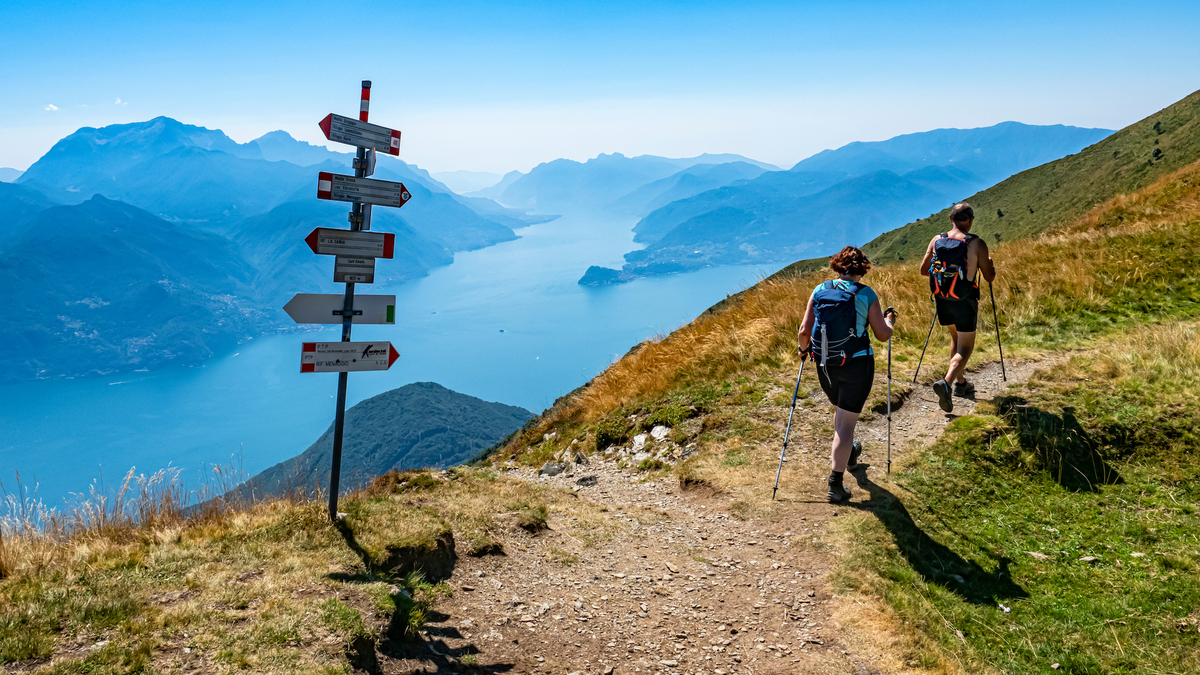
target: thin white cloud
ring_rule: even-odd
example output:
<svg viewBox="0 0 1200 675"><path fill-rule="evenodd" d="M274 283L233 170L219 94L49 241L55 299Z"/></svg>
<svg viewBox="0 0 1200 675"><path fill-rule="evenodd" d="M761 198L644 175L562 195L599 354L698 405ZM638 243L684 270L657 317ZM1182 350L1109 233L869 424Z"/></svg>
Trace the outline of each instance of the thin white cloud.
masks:
<svg viewBox="0 0 1200 675"><path fill-rule="evenodd" d="M114 105L127 105L127 102L124 102L118 97L115 101Z"/></svg>
<svg viewBox="0 0 1200 675"><path fill-rule="evenodd" d="M58 107L52 104L47 104L44 109L44 110L49 111L57 111Z"/></svg>

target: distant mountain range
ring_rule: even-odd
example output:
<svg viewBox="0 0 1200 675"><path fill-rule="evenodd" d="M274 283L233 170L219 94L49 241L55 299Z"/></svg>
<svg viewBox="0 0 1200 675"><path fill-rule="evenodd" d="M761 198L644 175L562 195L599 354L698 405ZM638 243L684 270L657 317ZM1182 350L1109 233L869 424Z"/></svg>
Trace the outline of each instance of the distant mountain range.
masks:
<svg viewBox="0 0 1200 675"><path fill-rule="evenodd" d="M23 172L16 169L4 167L0 167L0 182L13 182L21 176Z"/></svg>
<svg viewBox="0 0 1200 675"><path fill-rule="evenodd" d="M766 263L829 254L848 244L860 245L880 233L940 209L1017 172L1079 151L1112 134L1109 130L1058 126L1034 126L1010 122L980 129L943 129L901 136L885 141L853 144L823 152L798 163L789 171L767 172L747 180L740 180L668 203L647 214L634 228L635 240L648 246L625 255L626 263L621 270L591 267L579 282L588 286L616 283L647 275L678 272L716 265Z"/></svg>
<svg viewBox="0 0 1200 675"><path fill-rule="evenodd" d="M661 181L698 165L717 165L735 163L757 167L765 171L779 170L777 167L737 155L718 155L706 154L691 158L674 159L648 155L628 157L618 153L600 155L585 162L560 159L538 165L527 174L515 176L510 172L497 186L475 194L492 197L505 206L545 213L555 213L637 208L653 202L656 197L675 188L682 175L633 198L621 207L616 206L622 198L650 183ZM691 175L698 181L708 170L698 170ZM718 181L719 171L710 178ZM740 170L736 169L729 172L732 176Z"/></svg>
<svg viewBox="0 0 1200 675"><path fill-rule="evenodd" d="M488 172L459 170L455 171L438 172L431 175L456 193L463 194L478 191L495 185L502 179L501 175Z"/></svg>
<svg viewBox="0 0 1200 675"><path fill-rule="evenodd" d="M450 390L431 381L402 386L360 402L346 411L340 487L344 491L360 488L387 471L429 467L442 468L463 463L520 428L534 414L522 408L486 401ZM255 476L233 492L245 497L283 494L290 491L313 492L316 485L327 489L332 456L333 425L317 441L300 455L280 463Z"/></svg>
<svg viewBox="0 0 1200 675"><path fill-rule="evenodd" d="M330 259L313 255L302 239L314 227L347 228L348 205L316 200L317 170L348 173L352 155L300 142L280 130L241 145L220 132L161 117L146 122L81 129L58 142L14 183L0 183L0 275L7 288L21 293L21 310L0 319L0 331L18 336L22 348L0 356L5 381L196 363L255 334L292 325L280 309L293 292L335 291ZM379 283L406 281L453 261L453 253L516 239L513 229L547 220L547 216L532 217L489 200L459 196L421 170L391 157L380 157L375 177L404 182L414 196L403 210L374 209L373 229L396 233L395 258L378 264ZM158 292L166 315L144 304ZM44 241L55 241L54 253L45 255Z"/></svg>

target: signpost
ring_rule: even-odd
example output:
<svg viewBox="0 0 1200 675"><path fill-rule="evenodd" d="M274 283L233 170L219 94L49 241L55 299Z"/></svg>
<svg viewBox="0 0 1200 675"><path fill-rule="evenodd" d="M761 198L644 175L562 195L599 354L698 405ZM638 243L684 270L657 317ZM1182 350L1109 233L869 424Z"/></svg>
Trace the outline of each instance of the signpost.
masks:
<svg viewBox="0 0 1200 675"><path fill-rule="evenodd" d="M361 202L365 204L400 207L412 197L403 183L365 178L358 178L327 172L319 172L318 189L317 195L319 199L349 202Z"/></svg>
<svg viewBox="0 0 1200 675"><path fill-rule="evenodd" d="M306 342L302 344L301 372L336 372L343 373L365 371L384 371L389 369L399 355L390 342Z"/></svg>
<svg viewBox="0 0 1200 675"><path fill-rule="evenodd" d="M361 121L335 114L331 114L318 123L325 136L329 140L366 149L372 149L396 156L399 155L401 132L381 126L367 123L365 119ZM367 105L368 100L362 102Z"/></svg>
<svg viewBox="0 0 1200 675"><path fill-rule="evenodd" d="M344 296L335 294L305 294L301 293L294 296L282 309L297 323L306 324L343 324L343 315ZM355 309L351 317L354 324L394 324L395 306L395 295L357 295L355 299Z"/></svg>
<svg viewBox="0 0 1200 675"><path fill-rule="evenodd" d="M315 228L304 240L317 255L329 255L392 259L394 250L394 233L374 233L357 230L343 230L328 228Z"/></svg>
<svg viewBox="0 0 1200 675"><path fill-rule="evenodd" d="M347 256L339 256L335 257L334 279L335 283L374 283L375 258L367 258Z"/></svg>
<svg viewBox="0 0 1200 675"><path fill-rule="evenodd" d="M377 152L399 156L400 131L368 123L371 82L363 80L359 119L330 114L318 124L328 140L357 146L354 177L319 171L317 198L351 203L350 230L317 228L304 239L315 254L335 256L334 281L347 284L344 296L317 294L298 294L283 308L297 323L342 324L342 341L302 343L301 373L338 372L338 385L329 492L329 516L335 522L341 518L337 510L348 372L388 370L399 355L390 342L351 342L352 324L395 324L395 296L359 296L356 306L354 290L356 283L373 283L376 258L393 258L395 234L370 232L370 212L373 206L402 207L412 196L402 183L366 178L374 173Z"/></svg>

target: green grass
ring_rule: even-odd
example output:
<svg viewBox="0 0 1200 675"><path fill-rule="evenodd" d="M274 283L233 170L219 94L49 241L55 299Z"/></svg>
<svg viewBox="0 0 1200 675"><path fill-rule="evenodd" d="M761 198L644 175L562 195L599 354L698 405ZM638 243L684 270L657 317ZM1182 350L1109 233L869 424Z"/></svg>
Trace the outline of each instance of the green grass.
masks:
<svg viewBox="0 0 1200 675"><path fill-rule="evenodd" d="M918 661L941 654L973 671L988 667L1006 673L1045 673L1054 662L1064 673L1194 673L1200 669L1200 522L1195 505L1200 499L1200 409L1193 403L1200 392L1200 338L1195 329L1150 328L1112 345L1098 355L1082 356L1032 383L1039 393L999 400L991 414L957 418L936 445L894 476L902 495L867 482L874 517L852 518L843 533L851 547L836 578L842 589L881 596L919 635L911 657Z"/></svg>

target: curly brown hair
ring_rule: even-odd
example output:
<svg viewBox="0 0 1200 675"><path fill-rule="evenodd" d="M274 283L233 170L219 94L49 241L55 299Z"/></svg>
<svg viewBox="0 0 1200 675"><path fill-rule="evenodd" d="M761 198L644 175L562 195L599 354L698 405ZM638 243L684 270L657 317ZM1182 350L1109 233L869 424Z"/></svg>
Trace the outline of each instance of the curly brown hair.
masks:
<svg viewBox="0 0 1200 675"><path fill-rule="evenodd" d="M830 259L830 267L839 274L848 275L865 275L872 265L866 255L859 248L848 246Z"/></svg>

